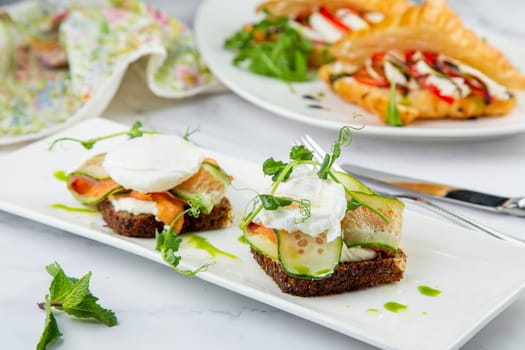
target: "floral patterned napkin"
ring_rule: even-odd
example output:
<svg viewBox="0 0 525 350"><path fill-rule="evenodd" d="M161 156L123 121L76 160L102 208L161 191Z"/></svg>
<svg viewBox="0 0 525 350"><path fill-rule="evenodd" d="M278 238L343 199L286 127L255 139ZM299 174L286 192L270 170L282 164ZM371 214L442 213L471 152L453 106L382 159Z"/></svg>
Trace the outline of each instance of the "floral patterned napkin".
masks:
<svg viewBox="0 0 525 350"><path fill-rule="evenodd" d="M171 98L180 98L193 95L206 90L216 83L197 51L192 33L185 25L144 3L133 0L90 0L81 2L74 0L41 0L25 4L6 14L0 13L0 97L0 144L33 138L52 132L64 124L100 114L112 99L125 72L129 65L141 58L147 62L133 67L142 69L145 82L155 95Z"/></svg>

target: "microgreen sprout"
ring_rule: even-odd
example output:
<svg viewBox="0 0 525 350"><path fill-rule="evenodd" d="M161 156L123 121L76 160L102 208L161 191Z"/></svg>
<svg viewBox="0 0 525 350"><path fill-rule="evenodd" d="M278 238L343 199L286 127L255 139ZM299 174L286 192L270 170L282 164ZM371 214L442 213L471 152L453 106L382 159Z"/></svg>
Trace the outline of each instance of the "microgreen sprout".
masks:
<svg viewBox="0 0 525 350"><path fill-rule="evenodd" d="M49 147L48 150L52 150L56 144L65 141L70 141L79 143L80 145L89 150L92 149L97 142L120 136L127 136L131 139L141 137L147 134L159 134L159 132L142 130L142 124L140 121L136 121L129 130L98 137L90 139L84 140L69 137L65 137L54 140Z"/></svg>
<svg viewBox="0 0 525 350"><path fill-rule="evenodd" d="M202 195L198 194L188 201L189 207L177 215L170 225L161 232L156 232L156 250L160 251L162 259L167 263L176 271L186 276L195 276L198 272L206 271L210 264L203 265L194 270L188 270L180 269L178 266L181 260L180 256L176 255L182 242L182 239L173 229L177 222L186 214L194 217L198 217L205 206L205 199Z"/></svg>
<svg viewBox="0 0 525 350"><path fill-rule="evenodd" d="M297 145L292 147L289 154L290 162L286 163L282 161L269 158L263 163L263 173L268 176L272 177L273 184L269 194L259 194L254 202L254 206L250 213L241 221L240 228L244 230L255 218L263 209L268 210L275 210L281 207L291 206L294 202L299 206L301 217L296 223L304 222L311 217L311 206L310 201L303 199L294 199L286 197L278 197L274 195L277 190L280 183L287 181L291 174L294 168L300 165L310 165L318 168L317 174L319 178L325 180L329 178L337 183L342 183L334 173L332 168L336 160L340 157L342 147L350 145L352 141L352 130L361 130L365 125L359 127L345 126L339 130L338 138L332 146L331 153L326 155L322 162L313 160L313 152L303 145ZM362 206L369 209L382 218L385 222L389 222L388 218L382 213L359 199L357 195L343 185L346 193L349 199L347 202L347 210L354 210Z"/></svg>
<svg viewBox="0 0 525 350"><path fill-rule="evenodd" d="M295 202L299 209L300 217L294 220L296 224L304 222L311 217L311 202L306 199L297 200L292 198L286 197L282 197L274 196L266 194L261 194L257 196L265 210L276 210L281 207L285 207L292 206Z"/></svg>
<svg viewBox="0 0 525 350"><path fill-rule="evenodd" d="M197 127L193 129L191 129L188 127L187 127L184 134L183 134L182 138L187 141L191 141L189 140L191 136L192 135L195 133L200 131L200 127Z"/></svg>

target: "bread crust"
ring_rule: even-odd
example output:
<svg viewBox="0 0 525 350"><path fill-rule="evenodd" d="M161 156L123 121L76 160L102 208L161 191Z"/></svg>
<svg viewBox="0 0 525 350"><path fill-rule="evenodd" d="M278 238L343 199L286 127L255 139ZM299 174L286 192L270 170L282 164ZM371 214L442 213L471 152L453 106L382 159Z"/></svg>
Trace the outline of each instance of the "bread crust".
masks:
<svg viewBox="0 0 525 350"><path fill-rule="evenodd" d="M443 0L427 0L421 5L410 6L401 16L392 16L366 30L350 32L330 49L335 59L361 66L373 53L394 50L409 51L416 50L430 52L436 52L458 60L482 72L498 83L512 89L525 89L525 77L520 74L501 52L484 41L473 32L464 27L459 16L452 11Z"/></svg>
<svg viewBox="0 0 525 350"><path fill-rule="evenodd" d="M146 238L155 238L155 232L162 232L165 224L157 220L154 215L148 214L142 214L136 215L123 211L116 211L113 205L109 199L105 199L98 207L106 224L116 233L127 237ZM216 205L208 215L202 214L195 218L189 215L184 215L184 223L180 233L212 230L224 228L230 226L233 221L233 213L231 203L225 196L220 203Z"/></svg>
<svg viewBox="0 0 525 350"><path fill-rule="evenodd" d="M470 95L465 98L456 99L454 103L450 104L440 99L428 90L419 89L411 91L404 97L397 93L396 99L401 121L406 125L417 119L429 119L446 118L465 119L482 116L489 116L494 117L506 115L512 111L518 102L515 96L506 100L494 100L489 104L485 104L478 96ZM337 94L347 101L357 104L367 111L375 114L385 121L389 97L389 89L371 86L360 83L349 77L337 79L334 83L330 79L334 66L329 64L322 67L319 72L321 79Z"/></svg>
<svg viewBox="0 0 525 350"><path fill-rule="evenodd" d="M264 10L268 11L269 15L275 17L279 17L286 16L294 18L302 15L311 13L315 9L322 7L327 8L330 12L340 8L349 7L361 12L367 12L374 11L382 13L386 16L399 14L406 10L409 5L407 1L403 0L391 0L387 1L383 0L299 0L270 0L259 5L256 10L260 12Z"/></svg>
<svg viewBox="0 0 525 350"><path fill-rule="evenodd" d="M407 255L399 248L395 256L384 258L379 255L376 259L357 262L343 262L338 265L332 275L324 279L316 280L292 277L286 274L280 263L252 249L251 250L252 254L261 267L274 281L283 292L297 296L308 297L312 297L342 293L371 287L387 283L397 282L401 280L406 267Z"/></svg>

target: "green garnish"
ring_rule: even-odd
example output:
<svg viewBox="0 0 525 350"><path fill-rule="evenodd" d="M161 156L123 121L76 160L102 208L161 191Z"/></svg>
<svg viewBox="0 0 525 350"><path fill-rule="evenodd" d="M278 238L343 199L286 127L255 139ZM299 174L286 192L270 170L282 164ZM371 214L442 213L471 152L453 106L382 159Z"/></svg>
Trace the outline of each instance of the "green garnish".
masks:
<svg viewBox="0 0 525 350"><path fill-rule="evenodd" d="M245 65L250 72L266 76L275 77L287 82L296 82L307 81L311 78L308 73L308 56L314 47L312 41L308 40L298 31L291 27L287 18L280 18L276 19L265 19L255 24L248 26L237 32L223 43L227 50L236 51L236 55L231 62L237 66Z"/></svg>
<svg viewBox="0 0 525 350"><path fill-rule="evenodd" d="M91 294L89 287L90 280L92 273L89 272L79 279L67 276L59 264L56 262L47 266L46 269L53 278L49 288L49 294L45 296L45 301L37 305L42 309L46 311L46 317L45 326L39 342L37 346L37 350L44 350L48 344L62 335L52 311L52 307L78 318L88 318L95 319L110 327L115 326L118 321L113 311L102 307L97 303L98 298Z"/></svg>
<svg viewBox="0 0 525 350"><path fill-rule="evenodd" d="M199 131L200 131L200 127L194 128L195 129L191 129L188 127L182 137L184 140L189 141L190 136Z"/></svg>
<svg viewBox="0 0 525 350"><path fill-rule="evenodd" d="M400 113L396 101L396 84L393 82L391 82L390 87L389 98L386 115L385 122L390 125L395 126L404 126L400 118Z"/></svg>
<svg viewBox="0 0 525 350"><path fill-rule="evenodd" d="M290 205L293 203L297 203L301 217L295 220L295 224L304 222L311 217L311 202L306 199L297 200L292 198L286 197L279 197L266 194L259 194L258 197L264 209L269 210L276 210L281 207L285 207Z"/></svg>
<svg viewBox="0 0 525 350"><path fill-rule="evenodd" d="M345 126L340 129L337 141L332 145L332 154L327 154L322 162L313 161L313 152L303 145L297 145L292 147L290 153L290 162L286 163L282 161L269 158L263 163L263 173L268 176L272 176L273 185L269 194L260 194L255 197L254 206L251 212L242 219L240 227L243 231L253 220L262 209L275 210L280 207L288 206L294 202L298 202L301 212L301 220L295 223L307 221L311 216L311 209L309 201L304 199L298 200L286 197L278 197L274 195L280 183L287 181L293 170L296 166L303 165L311 165L319 168L317 175L323 180L329 177L337 183L342 183L335 175L331 169L336 160L341 156L341 146L348 146L352 140L352 130L360 130L362 127ZM378 210L361 201L354 193L346 188L343 183L346 194L351 198L347 203L347 210L354 210L362 206L371 210L388 223L388 218Z"/></svg>
<svg viewBox="0 0 525 350"><path fill-rule="evenodd" d="M55 145L60 142L65 141L71 141L80 143L85 149L92 149L97 142L108 139L121 136L127 136L131 139L140 137L146 134L159 134L159 132L153 131L148 131L142 130L142 124L140 121L136 121L132 126L130 130L122 132L115 133L107 135L86 140L82 140L74 138L66 137L57 139L52 142L48 149L52 150Z"/></svg>
<svg viewBox="0 0 525 350"><path fill-rule="evenodd" d="M156 232L156 248L161 254L161 256L165 262L169 264L174 270L186 276L194 276L198 273L207 270L208 264L203 265L194 270L187 270L179 269L178 266L181 260L180 256L176 255L183 240L172 230L177 221L186 214L188 214L194 217L198 217L205 205L203 196L197 195L188 201L189 207L178 215L177 216L170 225L161 232Z"/></svg>
<svg viewBox="0 0 525 350"><path fill-rule="evenodd" d="M46 317L44 330L42 334L39 342L36 347L37 350L45 350L48 344L49 344L56 339L63 335L60 331L56 320L51 310L51 304L49 299L49 295L46 294L45 299L44 308L46 312Z"/></svg>

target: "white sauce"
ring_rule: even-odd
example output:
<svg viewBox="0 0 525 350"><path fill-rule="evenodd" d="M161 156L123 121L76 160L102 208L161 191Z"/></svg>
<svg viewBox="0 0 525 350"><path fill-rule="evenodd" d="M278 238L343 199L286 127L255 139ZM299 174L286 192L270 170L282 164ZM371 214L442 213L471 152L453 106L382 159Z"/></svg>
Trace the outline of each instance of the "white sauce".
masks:
<svg viewBox="0 0 525 350"><path fill-rule="evenodd" d="M483 73L476 69L464 64L458 63L460 71L467 74L471 74L475 76L481 80L486 86L488 90L490 95L496 99L505 100L510 98L507 88L497 83L491 79Z"/></svg>
<svg viewBox="0 0 525 350"><path fill-rule="evenodd" d="M115 211L124 211L134 215L146 214L157 215L157 204L153 201L148 201L140 200L130 197L117 197L110 197L110 200L114 207Z"/></svg>
<svg viewBox="0 0 525 350"><path fill-rule="evenodd" d="M393 64L386 60L385 61L384 65L385 75L388 81L392 83L392 82L398 85L405 85L408 83L407 79Z"/></svg>
<svg viewBox="0 0 525 350"><path fill-rule="evenodd" d="M337 41L343 37L344 33L335 27L332 23L319 13L315 11L309 18L309 22L314 31L315 31L321 35L325 42L332 43Z"/></svg>
<svg viewBox="0 0 525 350"><path fill-rule="evenodd" d="M420 60L414 65L419 74L424 75L428 74L426 81L429 84L435 86L439 90L441 95L449 97L458 98L466 97L470 92L470 90L467 85L463 83L459 89L458 85L453 82L448 78L437 76L433 71L430 66L423 61L424 60Z"/></svg>
<svg viewBox="0 0 525 350"><path fill-rule="evenodd" d="M332 241L341 235L341 222L346 212L346 207L347 203L344 188L341 184L335 182L329 179L325 180L321 180L317 175L317 171L304 166L300 166L295 168L293 172L287 181L280 184L274 196L279 196L288 197L299 200L304 199L309 200L311 205L311 217L303 222L300 222L301 216L299 208L293 207L279 208L276 210L263 210L255 217L254 222L270 228L285 230L289 232L299 231L312 236L317 236L323 232L327 232L327 242Z"/></svg>
<svg viewBox="0 0 525 350"><path fill-rule="evenodd" d="M289 24L290 26L298 31L306 38L310 40L319 42L323 42L326 40L325 39L322 34L314 30L313 29L303 25L296 21L290 19Z"/></svg>
<svg viewBox="0 0 525 350"><path fill-rule="evenodd" d="M346 33L331 22L318 12L313 12L309 18L310 28L290 19L290 25L301 32L306 38L314 41L318 41L330 43L334 43L343 37ZM369 28L369 25L365 19L346 8L340 8L333 14L352 30L361 30ZM375 12L369 12L364 15L366 19L373 23L379 23L385 18L381 13Z"/></svg>
<svg viewBox="0 0 525 350"><path fill-rule="evenodd" d="M379 23L383 21L384 20L384 16L382 13L378 12L367 12L363 15L366 20L372 23Z"/></svg>
<svg viewBox="0 0 525 350"><path fill-rule="evenodd" d="M369 27L368 23L362 18L358 15L351 11L345 8L340 8L335 13L338 18L346 25L352 30L360 30L365 29Z"/></svg>
<svg viewBox="0 0 525 350"><path fill-rule="evenodd" d="M152 192L162 192L172 188L186 180L198 171L203 159L201 152L192 144L179 137L171 135L144 135L144 136L124 142L108 153L105 158L103 166L113 180L125 188L145 193Z"/></svg>
<svg viewBox="0 0 525 350"><path fill-rule="evenodd" d="M341 253L340 262L355 262L359 261L370 260L376 258L377 254L375 251L363 248L359 246L349 248L343 243Z"/></svg>

